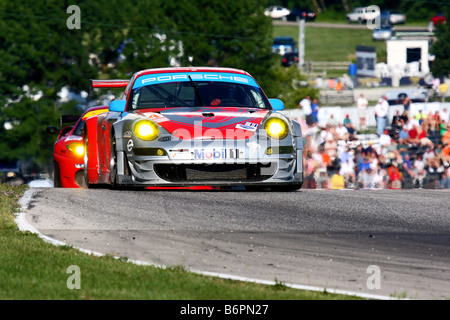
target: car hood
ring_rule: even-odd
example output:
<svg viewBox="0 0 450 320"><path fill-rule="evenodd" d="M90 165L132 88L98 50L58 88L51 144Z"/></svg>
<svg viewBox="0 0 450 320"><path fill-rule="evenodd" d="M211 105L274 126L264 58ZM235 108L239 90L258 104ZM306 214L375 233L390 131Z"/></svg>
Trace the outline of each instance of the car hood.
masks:
<svg viewBox="0 0 450 320"><path fill-rule="evenodd" d="M178 138L185 140L196 139L202 140L221 139L247 139L254 135L264 119L272 110L254 108L216 107L182 108L174 108L157 110L142 110L136 113L148 118L157 123L170 133Z"/></svg>

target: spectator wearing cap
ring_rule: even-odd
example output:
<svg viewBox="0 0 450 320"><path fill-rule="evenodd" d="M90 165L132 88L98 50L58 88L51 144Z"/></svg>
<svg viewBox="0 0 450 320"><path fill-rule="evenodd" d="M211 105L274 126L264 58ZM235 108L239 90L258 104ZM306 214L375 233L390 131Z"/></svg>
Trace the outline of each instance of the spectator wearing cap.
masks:
<svg viewBox="0 0 450 320"><path fill-rule="evenodd" d="M351 119L349 118L349 114L346 114L346 115L343 121L343 125L345 126L349 123L351 123Z"/></svg>

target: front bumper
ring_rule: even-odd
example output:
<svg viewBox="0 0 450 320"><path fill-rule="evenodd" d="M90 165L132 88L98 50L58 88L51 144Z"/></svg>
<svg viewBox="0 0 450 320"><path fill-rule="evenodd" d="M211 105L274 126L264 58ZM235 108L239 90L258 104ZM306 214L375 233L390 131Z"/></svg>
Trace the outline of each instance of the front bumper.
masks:
<svg viewBox="0 0 450 320"><path fill-rule="evenodd" d="M117 181L119 185L128 186L229 186L256 185L282 185L301 184L303 179L302 144L289 136L281 141L274 141L270 139L255 139L243 140L183 141L145 142L138 139L123 139L117 144L123 146L123 150L117 150ZM158 149L162 150L163 155L156 155Z"/></svg>

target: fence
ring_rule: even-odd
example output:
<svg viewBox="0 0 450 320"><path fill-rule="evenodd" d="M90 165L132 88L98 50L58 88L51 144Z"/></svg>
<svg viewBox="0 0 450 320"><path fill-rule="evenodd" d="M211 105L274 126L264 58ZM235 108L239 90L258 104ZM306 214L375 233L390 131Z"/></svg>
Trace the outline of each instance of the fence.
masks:
<svg viewBox="0 0 450 320"><path fill-rule="evenodd" d="M348 70L349 66L352 62L344 61L309 61L305 63L304 68L304 72L311 74L312 73L317 74L321 74L325 76L327 75L328 70Z"/></svg>
<svg viewBox="0 0 450 320"><path fill-rule="evenodd" d="M324 107L320 107L318 116L319 122L319 126L324 127L332 114L336 121L343 122L347 114L348 114L351 121L355 128L359 129L359 121L358 108L355 106L350 107L332 106L326 106ZM423 114L427 115L430 111L432 113L446 109L450 112L450 103L432 102L430 103L413 103L410 107L410 115L415 115L421 110ZM370 127L375 127L376 125L374 106L369 106L367 109L366 125ZM303 110L299 109L288 109L282 112L290 118L297 119L303 117ZM393 116L395 115L396 111L403 112L403 105L393 105L389 107L388 123L391 124Z"/></svg>
<svg viewBox="0 0 450 320"><path fill-rule="evenodd" d="M353 90L343 90L339 92L334 90L322 90L321 93L319 100L321 104L330 105L345 105L352 104L355 102L355 98Z"/></svg>

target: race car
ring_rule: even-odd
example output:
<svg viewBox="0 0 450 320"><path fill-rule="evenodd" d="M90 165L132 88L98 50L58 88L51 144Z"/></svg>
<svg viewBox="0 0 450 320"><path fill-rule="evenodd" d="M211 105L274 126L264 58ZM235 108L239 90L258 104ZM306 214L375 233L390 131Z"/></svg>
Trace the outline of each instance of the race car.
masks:
<svg viewBox="0 0 450 320"><path fill-rule="evenodd" d="M69 123L75 123L74 125L64 126L59 132L56 127L51 126L47 127L47 133L52 134L58 134L54 147L53 159L54 161L54 168L53 177L54 187L73 188L85 187L84 173L84 155L83 132L85 121L88 117L108 111L108 106L99 106L88 109L80 116L76 116L66 115L61 117L61 125Z"/></svg>
<svg viewBox="0 0 450 320"><path fill-rule="evenodd" d="M108 112L86 118L84 133L84 172L85 184L89 187L99 184L109 185L113 188L126 187L171 187L204 186L223 187L244 186L249 189L294 190L301 188L303 180L303 164L302 159L303 143L300 125L279 112L284 109L283 101L276 99L268 99L256 80L246 71L228 68L196 67L151 68L135 73L127 83L122 80L91 80L92 86L98 88L110 86L114 83L125 88L123 99L110 102Z"/></svg>

